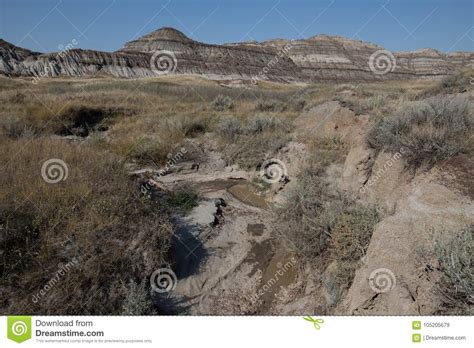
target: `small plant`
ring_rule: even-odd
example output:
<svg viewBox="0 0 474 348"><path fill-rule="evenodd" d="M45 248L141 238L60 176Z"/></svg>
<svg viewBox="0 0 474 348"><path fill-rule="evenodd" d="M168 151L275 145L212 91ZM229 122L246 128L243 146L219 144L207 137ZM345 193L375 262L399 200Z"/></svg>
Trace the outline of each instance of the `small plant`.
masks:
<svg viewBox="0 0 474 348"><path fill-rule="evenodd" d="M232 110L234 107L233 99L228 96L219 95L213 100L212 105L214 110L219 111L223 111Z"/></svg>
<svg viewBox="0 0 474 348"><path fill-rule="evenodd" d="M168 207L179 211L184 214L189 213L192 209L198 205L197 200L198 202L198 197L192 188L186 186L182 187L176 191L173 192L172 191L167 200Z"/></svg>

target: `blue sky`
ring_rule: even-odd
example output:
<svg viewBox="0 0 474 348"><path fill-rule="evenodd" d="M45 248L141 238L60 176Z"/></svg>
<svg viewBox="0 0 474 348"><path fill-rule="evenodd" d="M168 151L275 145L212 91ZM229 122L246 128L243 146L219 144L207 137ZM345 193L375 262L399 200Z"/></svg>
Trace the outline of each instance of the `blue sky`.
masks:
<svg viewBox="0 0 474 348"><path fill-rule="evenodd" d="M207 0L203 1L149 0L0 0L0 37L19 46L42 52L56 51L62 47L76 42L75 47L109 51L120 49L125 42L163 26L175 27L194 39L210 43L236 42L248 40L261 40L275 38L301 38L323 33L348 37L376 43L394 51L411 50L430 47L445 51L472 51L474 47L474 5L472 0L295 0L240 0Z"/></svg>

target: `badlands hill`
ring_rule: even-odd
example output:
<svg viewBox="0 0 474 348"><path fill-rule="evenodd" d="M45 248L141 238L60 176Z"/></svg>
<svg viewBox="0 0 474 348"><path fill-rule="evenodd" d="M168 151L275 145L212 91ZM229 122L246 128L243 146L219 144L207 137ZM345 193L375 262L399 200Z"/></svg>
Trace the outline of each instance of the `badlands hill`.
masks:
<svg viewBox="0 0 474 348"><path fill-rule="evenodd" d="M139 78L156 76L163 73L194 74L218 80L268 80L278 82L358 81L369 81L420 78L430 78L450 75L459 69L473 66L474 54L470 52L458 52L446 54L432 49L427 49L411 52L388 53L380 46L369 43L333 36L319 35L303 40L272 40L260 42L245 42L220 45L208 44L195 41L174 28L161 28L138 39L126 43L123 48L115 52L104 52L74 48L53 53L40 53L21 48L0 39L0 74L5 76L42 77L68 76L72 77L93 76L99 73L124 78ZM165 50L166 56L157 54Z"/></svg>

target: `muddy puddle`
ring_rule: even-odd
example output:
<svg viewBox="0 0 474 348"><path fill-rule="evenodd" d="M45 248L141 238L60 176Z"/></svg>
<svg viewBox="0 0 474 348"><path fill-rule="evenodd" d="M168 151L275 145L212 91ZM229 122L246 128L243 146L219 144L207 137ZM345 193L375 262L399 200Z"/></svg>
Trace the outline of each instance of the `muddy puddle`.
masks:
<svg viewBox="0 0 474 348"><path fill-rule="evenodd" d="M230 187L227 191L234 197L243 203L252 206L263 209L269 209L269 205L264 198L258 195L251 191L248 184L241 184Z"/></svg>

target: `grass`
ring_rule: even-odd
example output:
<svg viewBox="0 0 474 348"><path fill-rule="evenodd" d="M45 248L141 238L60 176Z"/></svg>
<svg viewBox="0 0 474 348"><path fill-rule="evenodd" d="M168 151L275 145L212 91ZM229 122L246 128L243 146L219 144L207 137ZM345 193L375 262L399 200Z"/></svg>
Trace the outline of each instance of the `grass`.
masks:
<svg viewBox="0 0 474 348"><path fill-rule="evenodd" d="M5 295L2 301L2 313L6 313L119 314L129 291L125 285L132 281L139 283L146 282L150 273L168 261L168 251L173 230L169 217L160 208L161 203L152 201L141 194L138 183L130 179L123 162L119 157L84 144L80 145L63 140L39 138L32 141L3 139L1 157L0 221L3 231L1 237L2 253L0 261L0 272L2 276L0 287ZM44 162L53 158L61 159L67 166L68 175L66 179L55 184L48 183L42 178L41 169ZM60 278L58 283L34 303L32 296L39 293L56 273L60 263L65 264L77 259L77 267Z"/></svg>
<svg viewBox="0 0 474 348"><path fill-rule="evenodd" d="M404 149L404 157L409 167L417 168L432 165L437 162L447 159L461 152L470 151L473 143L469 141L474 125L474 120L472 111L469 107L467 99L462 97L440 96L435 98L430 98L425 100L406 103L390 117L383 118L374 125L367 135L367 140L370 146L380 151L397 152Z"/></svg>
<svg viewBox="0 0 474 348"><path fill-rule="evenodd" d="M474 225L471 224L457 231L451 231L447 230L439 231L435 239L435 253L439 262L442 277L438 284L438 289L441 294L444 301L445 311L449 314L468 315L472 315L474 311L474 278L473 271L474 263L473 259L474 247Z"/></svg>
<svg viewBox="0 0 474 348"><path fill-rule="evenodd" d="M198 205L197 200L198 198L196 193L189 187L184 186L175 191L176 192L171 192L166 201L168 208L172 211L178 211L184 214L189 213L192 209Z"/></svg>
<svg viewBox="0 0 474 348"><path fill-rule="evenodd" d="M286 107L283 103L277 100L259 100L256 105L255 109L258 111L262 112L266 112L273 111L273 112L278 111L284 111Z"/></svg>
<svg viewBox="0 0 474 348"><path fill-rule="evenodd" d="M2 228L0 266L3 313L59 314L151 314L158 310L150 302L148 277L156 269L171 262L169 251L173 230L170 215L175 213L186 214L197 204L197 197L191 189L185 187L165 195L140 193L140 183L128 176L129 166L162 166L182 147L191 141L198 143L213 132L228 164L236 163L245 168L257 169L265 159L273 157L290 140L291 122L304 109L338 97L347 102L360 103L360 110L377 116L389 141L380 135L372 145L381 150L389 150L392 143L415 134L428 138L427 118L408 117L407 127L396 129L398 112L390 119L394 106L406 100L413 101L434 85L427 81L394 82L353 85L314 84L305 88L262 82L258 88L223 88L210 81L188 77L133 81L110 79L44 79L32 86L26 81L0 78L0 143L1 149L0 224ZM308 145L313 157L299 177L280 216L292 225L284 232L297 246L300 257L312 262L321 256L333 261L335 266L328 280L336 294L344 291L353 279L353 264L365 253L373 226L377 220L372 207L362 207L329 187L325 170L333 163L341 163L347 151L340 139L312 139ZM463 108L437 102L449 112L437 129L450 143L459 144L466 133ZM67 180L48 185L41 177L41 165L51 157L64 160L69 170ZM59 263L64 264L77 259L79 265L36 302L31 300L56 274ZM270 188L264 183L254 182L263 192ZM63 135L74 135L80 138L73 141L64 139ZM193 147L187 147L187 156L191 156ZM354 96L347 96L347 91L355 92Z"/></svg>

